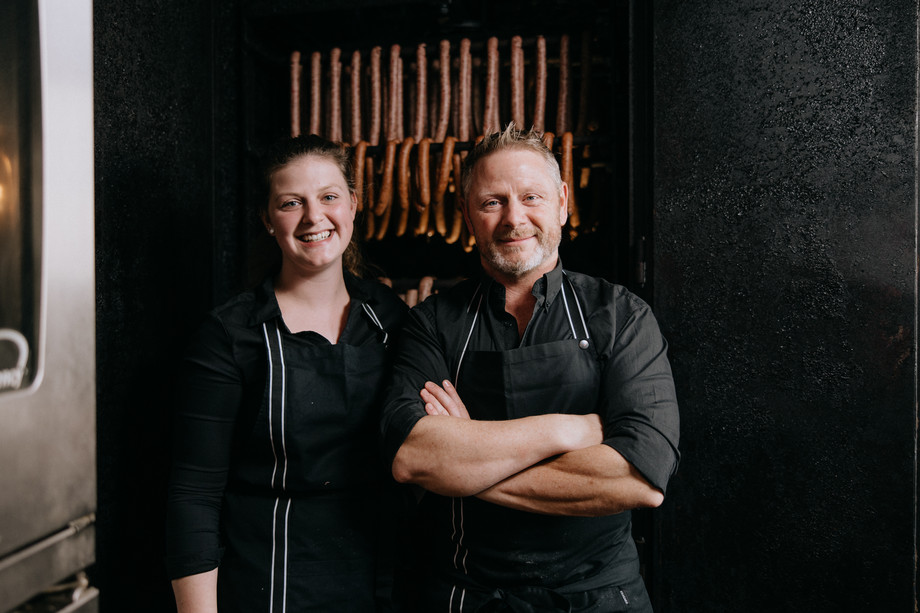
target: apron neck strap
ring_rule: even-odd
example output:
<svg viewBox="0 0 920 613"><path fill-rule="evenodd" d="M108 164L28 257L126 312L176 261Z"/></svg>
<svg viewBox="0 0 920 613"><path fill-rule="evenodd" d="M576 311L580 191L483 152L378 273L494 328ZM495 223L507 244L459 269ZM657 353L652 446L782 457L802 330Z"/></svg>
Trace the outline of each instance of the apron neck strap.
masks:
<svg viewBox="0 0 920 613"><path fill-rule="evenodd" d="M383 334L383 344L386 345L388 338L388 334L382 325L380 321L372 307L365 302L361 302L361 305L364 311L376 326Z"/></svg>
<svg viewBox="0 0 920 613"><path fill-rule="evenodd" d="M564 280L567 281L577 308L585 336L585 341L591 338L585 321L584 314L577 296L574 286L565 271L563 271ZM578 336L575 330L568 303L565 294L565 284L560 289L573 337L577 338Z"/></svg>
<svg viewBox="0 0 920 613"><path fill-rule="evenodd" d="M458 360L454 380L455 387L459 382L459 371L469 343L471 336L476 324L481 306L482 298L482 284L480 283L474 292L467 309L468 314L472 310L473 302L478 299L472 322Z"/></svg>

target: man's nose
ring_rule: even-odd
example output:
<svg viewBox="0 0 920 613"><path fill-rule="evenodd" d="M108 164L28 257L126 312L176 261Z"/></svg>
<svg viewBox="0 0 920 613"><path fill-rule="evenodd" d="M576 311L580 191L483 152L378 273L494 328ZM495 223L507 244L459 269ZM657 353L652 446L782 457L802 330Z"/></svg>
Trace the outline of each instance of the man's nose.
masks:
<svg viewBox="0 0 920 613"><path fill-rule="evenodd" d="M523 224L527 222L526 207L521 203L515 199L510 199L504 208L503 222L507 225L515 226Z"/></svg>

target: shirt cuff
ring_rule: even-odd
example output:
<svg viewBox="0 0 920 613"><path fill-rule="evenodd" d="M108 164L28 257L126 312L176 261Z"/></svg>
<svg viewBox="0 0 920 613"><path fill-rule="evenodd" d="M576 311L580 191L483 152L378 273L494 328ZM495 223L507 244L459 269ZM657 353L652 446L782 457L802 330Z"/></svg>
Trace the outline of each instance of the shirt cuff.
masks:
<svg viewBox="0 0 920 613"><path fill-rule="evenodd" d="M423 409L419 412L414 410L405 409L391 414L384 425L383 432L383 451L385 460L389 469L397 452L411 431L419 420L427 414Z"/></svg>
<svg viewBox="0 0 920 613"><path fill-rule="evenodd" d="M676 472L679 461L679 453L668 441L664 436L653 430L621 427L610 437L602 442L617 451L631 464L635 467L650 484L665 493L669 479Z"/></svg>
<svg viewBox="0 0 920 613"><path fill-rule="evenodd" d="M220 549L214 551L200 552L177 555L166 556L165 560L168 578L172 580L192 575L210 571L218 567L222 552Z"/></svg>

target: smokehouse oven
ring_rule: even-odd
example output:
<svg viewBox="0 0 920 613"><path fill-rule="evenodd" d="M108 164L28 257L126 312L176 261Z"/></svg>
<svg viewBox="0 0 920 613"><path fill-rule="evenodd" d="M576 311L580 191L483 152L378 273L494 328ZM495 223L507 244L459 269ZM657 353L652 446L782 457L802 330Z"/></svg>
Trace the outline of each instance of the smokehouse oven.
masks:
<svg viewBox="0 0 920 613"><path fill-rule="evenodd" d="M98 592L89 585L84 570L94 562L94 527L96 503L95 446L95 333L93 212L92 6L90 0L4 0L0 5L0 611L10 611L37 597L45 610L96 611Z"/></svg>

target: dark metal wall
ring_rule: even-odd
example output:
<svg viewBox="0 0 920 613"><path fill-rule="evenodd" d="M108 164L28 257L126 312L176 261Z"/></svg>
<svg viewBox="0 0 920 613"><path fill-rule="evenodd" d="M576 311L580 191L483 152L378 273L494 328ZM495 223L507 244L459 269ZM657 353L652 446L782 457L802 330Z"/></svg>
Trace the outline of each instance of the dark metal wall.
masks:
<svg viewBox="0 0 920 613"><path fill-rule="evenodd" d="M168 611L173 603L162 562L166 472L168 463L170 402L173 372L187 338L214 301L232 293L239 281L240 253L234 246L239 230L236 202L237 114L231 85L238 58L233 2L184 2L177 0L94 0L97 312L98 464L99 495L97 563L93 578L101 592L101 611Z"/></svg>
<svg viewBox="0 0 920 613"><path fill-rule="evenodd" d="M670 346L682 410L684 462L663 510L659 609L666 611L915 611L916 405L916 217L917 3L912 0L730 2L660 0L654 4L654 38L656 307Z"/></svg>

